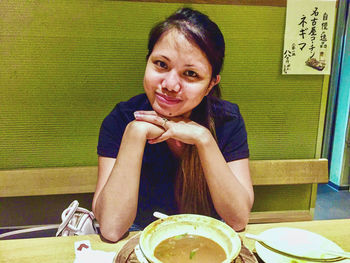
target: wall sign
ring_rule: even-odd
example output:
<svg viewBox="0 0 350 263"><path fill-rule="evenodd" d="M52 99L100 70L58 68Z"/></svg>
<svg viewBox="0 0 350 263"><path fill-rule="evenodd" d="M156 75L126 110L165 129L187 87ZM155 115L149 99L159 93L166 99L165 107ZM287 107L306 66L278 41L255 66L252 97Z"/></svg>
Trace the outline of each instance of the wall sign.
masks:
<svg viewBox="0 0 350 263"><path fill-rule="evenodd" d="M287 0L287 8L285 33L283 55L282 74L330 74L333 37L333 33L335 21L336 9L336 0Z"/></svg>

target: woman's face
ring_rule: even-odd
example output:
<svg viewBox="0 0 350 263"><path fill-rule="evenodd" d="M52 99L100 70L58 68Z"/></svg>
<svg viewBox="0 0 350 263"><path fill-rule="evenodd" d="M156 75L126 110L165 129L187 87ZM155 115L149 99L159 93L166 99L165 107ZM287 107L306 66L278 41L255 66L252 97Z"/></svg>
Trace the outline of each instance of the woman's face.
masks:
<svg viewBox="0 0 350 263"><path fill-rule="evenodd" d="M211 79L212 68L204 53L198 46L188 41L185 36L176 30L172 29L162 35L156 44L148 59L144 79L144 89L153 109L159 114L167 117L178 116L189 117L193 108L195 108L209 92L220 80L220 75L214 80Z"/></svg>

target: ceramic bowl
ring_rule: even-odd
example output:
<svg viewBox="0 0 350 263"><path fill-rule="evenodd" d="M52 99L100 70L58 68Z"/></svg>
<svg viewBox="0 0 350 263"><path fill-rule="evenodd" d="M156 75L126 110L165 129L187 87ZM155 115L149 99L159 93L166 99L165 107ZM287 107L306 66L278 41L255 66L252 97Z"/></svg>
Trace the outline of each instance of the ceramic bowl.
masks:
<svg viewBox="0 0 350 263"><path fill-rule="evenodd" d="M238 255L241 249L241 241L237 233L233 229L223 222L213 218L205 216L190 214L180 214L157 220L153 222L144 229L141 234L139 244L140 249L145 258L150 262L155 263L162 263L154 255L154 250L160 243L168 238L184 234L192 234L202 236L213 240L223 248L226 254L226 260L222 263L228 263L233 261Z"/></svg>

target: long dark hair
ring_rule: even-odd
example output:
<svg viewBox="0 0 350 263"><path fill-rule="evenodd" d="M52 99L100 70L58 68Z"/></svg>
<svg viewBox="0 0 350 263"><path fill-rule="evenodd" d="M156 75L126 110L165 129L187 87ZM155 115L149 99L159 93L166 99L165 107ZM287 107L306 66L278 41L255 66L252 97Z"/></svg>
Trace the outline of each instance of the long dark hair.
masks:
<svg viewBox="0 0 350 263"><path fill-rule="evenodd" d="M155 25L149 35L147 60L151 54L155 45L162 35L170 30L175 29L184 35L188 41L196 45L203 51L212 67L212 79L216 77L222 70L225 52L225 45L224 38L217 24L210 20L208 16L198 11L188 8L181 8L165 20ZM175 195L180 213L195 213L213 216L217 216L214 208L196 147L192 145L186 145L184 152L181 158L181 162L176 179L175 186ZM194 110L191 112L191 119L208 128L216 140L215 128L215 124L212 112L212 106L217 99L221 97L221 92L218 83Z"/></svg>

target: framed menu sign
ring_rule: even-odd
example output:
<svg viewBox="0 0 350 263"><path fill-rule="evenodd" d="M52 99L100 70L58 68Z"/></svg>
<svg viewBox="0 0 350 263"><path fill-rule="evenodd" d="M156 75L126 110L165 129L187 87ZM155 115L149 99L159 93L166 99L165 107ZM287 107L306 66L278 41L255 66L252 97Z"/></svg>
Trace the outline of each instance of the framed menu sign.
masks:
<svg viewBox="0 0 350 263"><path fill-rule="evenodd" d="M283 55L282 74L330 74L331 61L333 38L333 34L336 12L336 0L287 0L287 8Z"/></svg>

